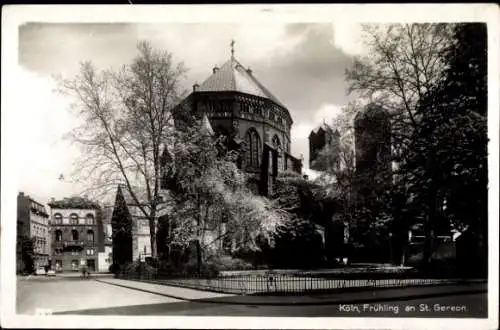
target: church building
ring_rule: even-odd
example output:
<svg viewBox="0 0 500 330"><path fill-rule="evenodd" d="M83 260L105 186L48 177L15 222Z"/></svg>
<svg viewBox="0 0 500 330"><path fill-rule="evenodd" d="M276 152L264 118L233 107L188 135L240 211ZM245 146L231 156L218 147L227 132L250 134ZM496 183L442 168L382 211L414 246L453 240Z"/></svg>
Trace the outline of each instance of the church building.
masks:
<svg viewBox="0 0 500 330"><path fill-rule="evenodd" d="M302 161L291 154L291 142L290 133L293 122L289 110L276 97L257 80L251 69L243 66L234 56L234 42L232 42L231 58L220 67L216 66L212 69L212 73L202 84L194 84L192 92L174 112L174 116L180 118L179 112L189 111L193 115L200 119L206 116L215 133L225 135L228 139L230 149L241 151L241 156L237 166L253 176L250 182L256 191L265 196L272 194L272 183L280 171L292 171L301 174L302 168Z"/></svg>

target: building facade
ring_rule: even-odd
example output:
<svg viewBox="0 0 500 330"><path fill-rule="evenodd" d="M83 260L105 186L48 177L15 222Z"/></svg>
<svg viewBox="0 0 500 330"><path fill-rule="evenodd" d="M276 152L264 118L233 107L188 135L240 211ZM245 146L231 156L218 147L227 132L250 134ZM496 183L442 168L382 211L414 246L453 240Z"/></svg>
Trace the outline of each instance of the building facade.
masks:
<svg viewBox="0 0 500 330"><path fill-rule="evenodd" d="M104 250L98 252L98 272L108 272L110 267L112 263L112 227L111 222L112 218L113 206L105 206L101 208L103 232L103 246Z"/></svg>
<svg viewBox="0 0 500 330"><path fill-rule="evenodd" d="M33 239L34 265L36 269L42 267L49 266L50 250L49 216L44 205L38 202L21 192L17 196L17 246L16 251L18 271L23 268L22 255L22 243L25 238L29 238Z"/></svg>
<svg viewBox="0 0 500 330"><path fill-rule="evenodd" d="M136 202L126 186L122 185L118 185L115 200L111 221L112 231L112 262L115 264L123 264L133 261L147 258L151 256L151 247L149 227L149 220L144 215L140 207L148 207L141 197L138 203ZM138 188L133 191L140 191Z"/></svg>
<svg viewBox="0 0 500 330"><path fill-rule="evenodd" d="M84 198L76 197L72 197L57 201L53 200L49 203L51 209L50 216L50 222L52 246L52 268L60 272L79 271L82 265L86 265L90 271L96 271L99 269L98 264L98 253L104 250L102 225L100 215L100 208L98 204Z"/></svg>

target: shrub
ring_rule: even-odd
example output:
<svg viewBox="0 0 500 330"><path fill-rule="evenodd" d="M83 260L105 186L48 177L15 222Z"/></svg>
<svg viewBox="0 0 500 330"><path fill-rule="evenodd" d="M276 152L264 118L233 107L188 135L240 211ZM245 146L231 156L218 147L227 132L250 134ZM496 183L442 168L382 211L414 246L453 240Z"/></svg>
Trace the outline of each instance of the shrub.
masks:
<svg viewBox="0 0 500 330"><path fill-rule="evenodd" d="M118 274L120 271L120 265L115 263L114 263L109 266L108 271L113 274L118 275Z"/></svg>
<svg viewBox="0 0 500 330"><path fill-rule="evenodd" d="M252 264L248 262L238 258L233 258L230 256L223 256L212 259L211 263L213 263L218 269L222 271L239 270L250 270L255 268Z"/></svg>
<svg viewBox="0 0 500 330"><path fill-rule="evenodd" d="M119 272L121 276L119 277L134 279L152 279L156 276L157 272L156 268L153 267L143 262L136 261L134 262L128 263L121 267L120 266L121 271Z"/></svg>

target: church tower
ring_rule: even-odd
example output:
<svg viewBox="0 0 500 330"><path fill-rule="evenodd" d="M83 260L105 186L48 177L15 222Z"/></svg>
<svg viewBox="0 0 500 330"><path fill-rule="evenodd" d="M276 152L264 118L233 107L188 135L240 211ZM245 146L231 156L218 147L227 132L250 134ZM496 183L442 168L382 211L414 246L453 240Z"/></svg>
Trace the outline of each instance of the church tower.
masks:
<svg viewBox="0 0 500 330"><path fill-rule="evenodd" d="M340 148L340 133L327 124L324 123L310 132L309 139L309 168L318 171L325 171L333 167L339 170L340 166L339 148ZM321 152L330 149L331 153L331 157L326 158Z"/></svg>
<svg viewBox="0 0 500 330"><path fill-rule="evenodd" d="M356 168L358 205L362 205L374 211L374 202L378 199L389 189L392 182L391 139L391 125L389 117L386 111L380 106L373 104L369 104L365 109L357 114L354 121L355 127L355 163Z"/></svg>

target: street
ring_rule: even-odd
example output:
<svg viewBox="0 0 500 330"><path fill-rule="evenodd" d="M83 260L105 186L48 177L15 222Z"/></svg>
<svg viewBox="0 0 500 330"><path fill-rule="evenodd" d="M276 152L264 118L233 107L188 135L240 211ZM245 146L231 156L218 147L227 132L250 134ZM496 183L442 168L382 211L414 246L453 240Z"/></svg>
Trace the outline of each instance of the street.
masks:
<svg viewBox="0 0 500 330"><path fill-rule="evenodd" d="M18 280L18 292L17 309L19 314L34 314L39 309L49 310L55 314L106 315L154 315L243 316L280 316L289 317L293 316L304 317L308 316L355 317L468 317L487 317L487 293L480 293L445 294L436 297L384 300L377 302L348 304L342 303L307 305L286 305L231 304L229 298L219 302L215 298L210 302L201 300L197 301L187 301L103 283L93 280L84 280L77 278L36 278ZM346 299L349 300L349 293L346 293Z"/></svg>
<svg viewBox="0 0 500 330"><path fill-rule="evenodd" d="M60 312L93 308L101 308L137 305L143 305L179 302L181 301L161 296L104 284L93 280L85 280L78 278L62 278L58 277L54 278L40 277L42 278L22 279L17 281L17 298L16 305L18 314L32 314L36 313L36 309L50 309L53 313Z"/></svg>

